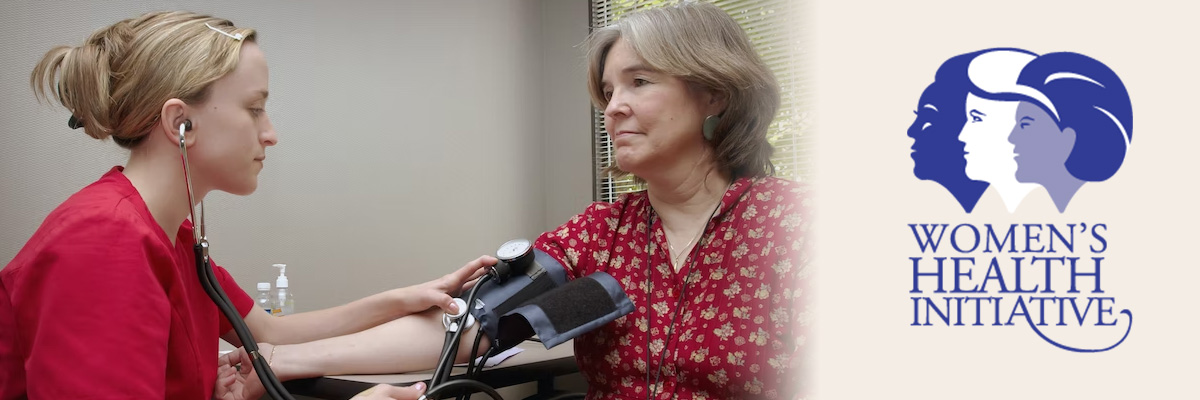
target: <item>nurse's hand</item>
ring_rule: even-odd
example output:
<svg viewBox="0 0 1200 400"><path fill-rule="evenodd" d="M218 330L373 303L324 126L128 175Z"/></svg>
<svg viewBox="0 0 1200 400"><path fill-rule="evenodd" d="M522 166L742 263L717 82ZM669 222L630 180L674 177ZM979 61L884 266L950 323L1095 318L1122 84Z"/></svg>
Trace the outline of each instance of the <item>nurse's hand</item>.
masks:
<svg viewBox="0 0 1200 400"><path fill-rule="evenodd" d="M384 384L377 385L354 396L351 400L417 400L424 394L425 388L425 383L419 382L411 386L405 387L401 387Z"/></svg>
<svg viewBox="0 0 1200 400"><path fill-rule="evenodd" d="M449 313L458 313L452 298L460 296L473 287L477 279L486 273L486 267L494 265L499 261L495 258L486 255L469 262L457 270L441 277L424 283L396 290L404 309L407 314L421 312L433 307L438 307Z"/></svg>
<svg viewBox="0 0 1200 400"><path fill-rule="evenodd" d="M240 347L220 357L218 361L218 374L212 398L216 400L257 400L263 398L266 391L256 372L250 355L246 352L244 347ZM285 381L297 378L286 363L274 362L275 351L275 345L268 343L258 343L258 350L278 380Z"/></svg>
<svg viewBox="0 0 1200 400"><path fill-rule="evenodd" d="M261 399L266 394L264 388L253 369L249 357L240 349L221 357L218 368L218 376L212 398L214 400L254 400ZM385 384L380 384L354 396L351 400L418 400L424 393L426 388L424 383L419 382L411 386L405 387L398 387ZM248 367L239 367L244 364Z"/></svg>
<svg viewBox="0 0 1200 400"><path fill-rule="evenodd" d="M212 400L248 400L259 399L265 394L265 390L253 369L252 362L250 358L243 348L239 348L229 353L219 357L218 364L217 378L212 396Z"/></svg>

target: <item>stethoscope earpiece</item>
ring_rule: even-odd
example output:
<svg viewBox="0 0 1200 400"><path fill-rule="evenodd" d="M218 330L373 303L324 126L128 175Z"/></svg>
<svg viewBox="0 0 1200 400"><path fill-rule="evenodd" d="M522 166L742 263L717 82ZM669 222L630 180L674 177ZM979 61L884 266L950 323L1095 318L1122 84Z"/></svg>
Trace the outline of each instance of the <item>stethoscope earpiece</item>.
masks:
<svg viewBox="0 0 1200 400"><path fill-rule="evenodd" d="M189 120L184 120L179 127L179 135L178 137L180 146L182 151L187 151L184 149L185 143L185 137L184 132L192 130L192 122Z"/></svg>

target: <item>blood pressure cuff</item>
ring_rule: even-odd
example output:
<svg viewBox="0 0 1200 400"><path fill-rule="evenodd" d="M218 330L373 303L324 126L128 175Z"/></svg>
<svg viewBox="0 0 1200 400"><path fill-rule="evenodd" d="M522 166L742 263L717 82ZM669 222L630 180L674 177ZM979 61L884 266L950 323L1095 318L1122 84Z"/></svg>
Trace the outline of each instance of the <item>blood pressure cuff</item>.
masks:
<svg viewBox="0 0 1200 400"><path fill-rule="evenodd" d="M618 282L610 275L604 272L595 272L587 276L575 279L563 286L542 294L500 318L500 327L512 326L532 330L541 340L547 350L582 334L593 330L633 311L634 307Z"/></svg>
<svg viewBox="0 0 1200 400"><path fill-rule="evenodd" d="M503 285L488 281L479 290L475 304L471 306L471 311L496 352L505 350L536 334L547 349L556 346L632 312L635 308L618 282L607 273L599 272L567 282L565 269L554 258L536 248L534 264L524 273L512 276Z"/></svg>

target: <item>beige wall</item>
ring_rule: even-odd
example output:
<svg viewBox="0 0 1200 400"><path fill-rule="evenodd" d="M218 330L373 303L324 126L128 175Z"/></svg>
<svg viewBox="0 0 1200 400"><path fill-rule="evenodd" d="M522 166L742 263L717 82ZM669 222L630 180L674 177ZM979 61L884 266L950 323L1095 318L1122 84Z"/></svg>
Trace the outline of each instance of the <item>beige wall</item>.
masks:
<svg viewBox="0 0 1200 400"><path fill-rule="evenodd" d="M545 221L547 230L554 228L580 212L592 201L591 117L592 109L584 81L586 74L586 63L583 57L582 42L588 31L588 0L561 1L542 0L542 38L543 66L542 103L545 164L543 168L545 189Z"/></svg>
<svg viewBox="0 0 1200 400"><path fill-rule="evenodd" d="M207 220L215 261L229 269L243 289L253 293L256 281L273 281L272 263L286 263L299 312L332 306L378 291L435 278L482 254L492 254L501 242L517 237L532 238L584 208L591 196L589 117L579 44L587 33L587 1L522 0L409 2L341 1L132 1L103 5L92 2L4 2L0 11L0 135L0 260L7 264L53 207L115 165L124 163L127 153L110 142L101 142L66 128L67 110L37 104L28 85L29 72L42 54L56 44L77 45L95 29L146 11L170 8L210 13L256 29L270 65L272 95L268 108L280 136L280 145L270 149L257 193L244 198L216 192L208 197Z"/></svg>

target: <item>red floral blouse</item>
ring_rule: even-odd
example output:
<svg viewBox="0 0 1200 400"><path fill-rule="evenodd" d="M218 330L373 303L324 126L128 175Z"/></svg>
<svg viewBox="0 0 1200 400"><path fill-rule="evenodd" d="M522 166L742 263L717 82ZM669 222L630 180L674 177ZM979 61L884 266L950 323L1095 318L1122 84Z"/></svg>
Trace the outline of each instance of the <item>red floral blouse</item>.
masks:
<svg viewBox="0 0 1200 400"><path fill-rule="evenodd" d="M635 306L635 311L575 340L575 355L589 386L588 399L647 398L647 386L660 374L654 392L659 399L754 398L791 398L797 396L801 349L806 339L809 294L804 281L808 273L806 235L810 222L806 209L806 187L791 181L768 177L738 179L728 188L701 239L695 261L690 254L677 273L671 266L661 220L652 216L646 192L628 193L613 203L595 203L557 229L540 235L535 246L558 259L567 269L571 279L604 270L618 280ZM691 271L686 290L683 283L690 264ZM652 293L647 297L649 279Z"/></svg>

